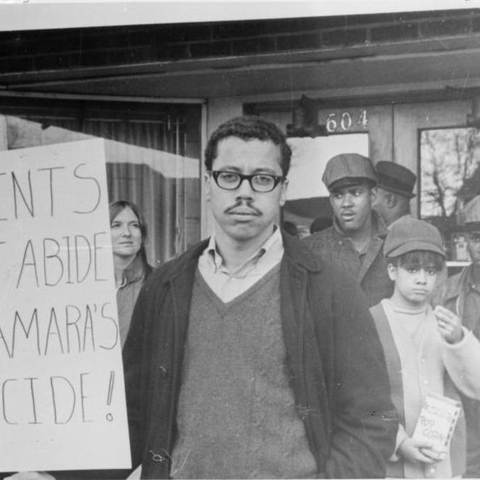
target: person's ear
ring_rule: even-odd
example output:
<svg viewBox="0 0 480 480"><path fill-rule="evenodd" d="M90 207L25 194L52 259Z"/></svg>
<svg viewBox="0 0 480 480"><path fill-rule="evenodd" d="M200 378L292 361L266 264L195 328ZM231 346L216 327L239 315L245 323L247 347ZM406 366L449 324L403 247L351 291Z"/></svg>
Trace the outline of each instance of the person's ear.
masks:
<svg viewBox="0 0 480 480"><path fill-rule="evenodd" d="M378 194L378 188L376 187L372 187L370 191L370 201L371 205L375 204Z"/></svg>
<svg viewBox="0 0 480 480"><path fill-rule="evenodd" d="M387 272L390 279L390 280L395 281L397 277L397 268L394 264L390 263L388 263L387 266Z"/></svg>
<svg viewBox="0 0 480 480"><path fill-rule="evenodd" d="M331 193L329 193L329 201L332 207L333 207L333 199L334 195Z"/></svg>
<svg viewBox="0 0 480 480"><path fill-rule="evenodd" d="M281 183L280 188L281 188L280 205L280 206L284 206L284 205L286 202L287 196L288 184L289 182L287 178Z"/></svg>
<svg viewBox="0 0 480 480"><path fill-rule="evenodd" d="M211 197L211 193L212 183L213 180L212 175L207 172L206 172L204 176L205 196L206 200L209 201L210 201Z"/></svg>
<svg viewBox="0 0 480 480"><path fill-rule="evenodd" d="M388 191L387 200L387 204L390 208L394 208L397 205L398 201L397 195L393 193L389 192Z"/></svg>

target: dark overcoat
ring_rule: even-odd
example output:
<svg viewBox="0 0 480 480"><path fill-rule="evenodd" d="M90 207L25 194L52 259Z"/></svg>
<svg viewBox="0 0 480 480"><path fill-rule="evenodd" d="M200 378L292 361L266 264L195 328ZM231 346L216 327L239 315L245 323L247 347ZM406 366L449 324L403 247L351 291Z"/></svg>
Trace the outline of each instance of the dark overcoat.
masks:
<svg viewBox="0 0 480 480"><path fill-rule="evenodd" d="M299 414L305 425L308 443L317 463L319 477L342 478L372 478L385 476L385 461L393 453L398 424L398 420L390 399L389 385L383 351L363 294L355 283L329 264L319 259L297 240L284 234L285 251L281 265L281 317L287 356L287 367ZM161 266L152 274L140 293L134 312L130 331L124 350L125 374L133 466L142 465L142 478L168 478L172 453L177 436L176 419L192 290L198 259L208 243L203 241L178 258Z"/></svg>

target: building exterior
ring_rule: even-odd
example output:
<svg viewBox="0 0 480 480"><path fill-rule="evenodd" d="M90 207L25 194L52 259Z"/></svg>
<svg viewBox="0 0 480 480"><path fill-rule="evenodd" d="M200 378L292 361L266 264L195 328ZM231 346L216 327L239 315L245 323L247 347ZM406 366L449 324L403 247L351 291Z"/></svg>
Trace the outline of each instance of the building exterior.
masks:
<svg viewBox="0 0 480 480"><path fill-rule="evenodd" d="M244 113L263 116L277 122L299 146L298 167L293 189L316 177L320 186L315 155L301 150L309 142L318 141L319 149L326 155L330 148L360 149L375 161L386 160L404 164L418 175L415 198L411 200L413 214L431 221L443 230L452 266L467 261L456 214L461 204L480 192L475 180L480 159L478 127L480 123L480 9L454 10L180 24L82 28L56 30L0 32L0 149L22 148L98 136L108 139L108 179L112 200L123 196L137 203L146 211L152 231L150 249L152 263L159 263L176 255L212 230L202 200L202 153L207 135L226 119ZM325 192L312 186L311 195L291 199L284 216L300 223L312 220Z"/></svg>

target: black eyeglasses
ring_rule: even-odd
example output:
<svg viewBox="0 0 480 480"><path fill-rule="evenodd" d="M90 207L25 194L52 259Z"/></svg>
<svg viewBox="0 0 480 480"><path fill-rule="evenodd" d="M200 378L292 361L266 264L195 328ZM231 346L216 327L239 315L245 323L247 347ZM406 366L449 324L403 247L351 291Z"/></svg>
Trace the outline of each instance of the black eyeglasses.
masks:
<svg viewBox="0 0 480 480"><path fill-rule="evenodd" d="M217 170L211 172L212 175L217 185L221 188L227 190L234 190L238 189L244 180L248 180L249 183L252 190L259 193L267 193L273 191L280 182L284 181L285 177L267 174L244 175L236 172L224 171Z"/></svg>

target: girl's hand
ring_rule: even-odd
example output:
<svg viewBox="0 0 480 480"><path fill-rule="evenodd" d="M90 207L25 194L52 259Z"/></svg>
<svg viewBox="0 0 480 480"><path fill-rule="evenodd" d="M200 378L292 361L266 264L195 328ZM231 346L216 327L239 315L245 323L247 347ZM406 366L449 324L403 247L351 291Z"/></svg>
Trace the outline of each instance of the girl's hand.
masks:
<svg viewBox="0 0 480 480"><path fill-rule="evenodd" d="M441 305L437 305L434 310L435 315L437 320L437 325L440 333L444 339L446 341L451 344L455 344L461 341L463 337L463 331L461 327L461 323L459 317L455 314Z"/></svg>
<svg viewBox="0 0 480 480"><path fill-rule="evenodd" d="M422 463L431 464L443 459L444 456L439 457L429 450L432 446L431 442L423 440L417 440L413 438L409 437L404 440L400 445L398 449L398 453L406 460L412 463L416 463L420 462Z"/></svg>

